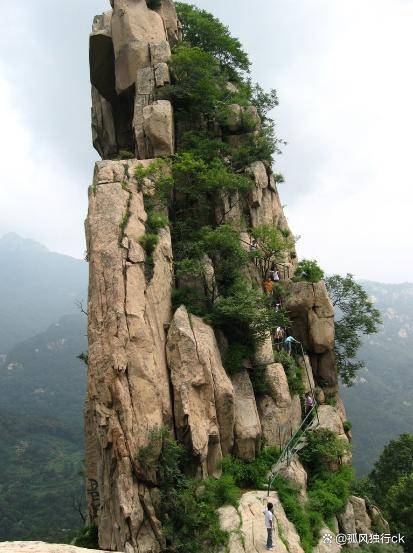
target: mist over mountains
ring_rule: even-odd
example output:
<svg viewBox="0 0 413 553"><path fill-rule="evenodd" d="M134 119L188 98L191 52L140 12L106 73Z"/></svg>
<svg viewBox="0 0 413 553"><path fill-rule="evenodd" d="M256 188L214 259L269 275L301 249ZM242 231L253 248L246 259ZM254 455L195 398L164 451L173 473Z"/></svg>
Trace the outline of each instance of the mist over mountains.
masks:
<svg viewBox="0 0 413 553"><path fill-rule="evenodd" d="M44 246L33 240L25 239L12 232L0 238L0 354L6 354L12 347L42 331L64 315L78 312L74 301L86 298L87 290L87 263L61 254L51 252Z"/></svg>

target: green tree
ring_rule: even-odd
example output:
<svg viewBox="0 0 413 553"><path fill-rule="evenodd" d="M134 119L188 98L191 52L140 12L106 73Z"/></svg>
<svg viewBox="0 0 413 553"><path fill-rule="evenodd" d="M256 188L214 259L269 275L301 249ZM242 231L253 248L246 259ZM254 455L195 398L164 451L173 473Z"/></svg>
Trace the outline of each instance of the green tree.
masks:
<svg viewBox="0 0 413 553"><path fill-rule="evenodd" d="M305 282L316 283L320 281L324 278L324 271L320 268L315 260L305 260L300 261L295 272L293 279L296 282Z"/></svg>
<svg viewBox="0 0 413 553"><path fill-rule="evenodd" d="M256 227L251 230L251 237L256 241L257 249L251 254L260 271L261 276L263 280L267 277L272 265L282 264L285 260L286 254L293 249L295 242L294 237L287 231L280 230L271 225L263 224Z"/></svg>
<svg viewBox="0 0 413 553"><path fill-rule="evenodd" d="M250 63L248 56L242 48L240 41L231 35L230 30L211 14L192 5L176 2L176 6L179 19L182 25L183 37L184 41L192 46L196 46L211 55L219 62L221 67L228 75L228 77L234 80L239 80L241 73L249 71Z"/></svg>
<svg viewBox="0 0 413 553"><path fill-rule="evenodd" d="M357 359L357 354L362 342L362 336L377 333L379 326L382 322L380 313L374 306L367 293L360 284L356 283L352 275L348 273L345 278L335 274L325 280L326 284L336 311L335 330L335 350L339 374L345 384L350 386L359 370L364 367L364 363Z"/></svg>
<svg viewBox="0 0 413 553"><path fill-rule="evenodd" d="M373 496L379 505L384 506L389 489L403 477L410 475L413 471L413 435L409 434L402 434L399 438L390 442L384 449L379 459L375 464L373 470L369 476L369 479L373 487Z"/></svg>
<svg viewBox="0 0 413 553"><path fill-rule="evenodd" d="M386 511L391 522L392 531L397 532L404 536L405 540L405 550L409 553L413 551L413 471L408 475L403 477L389 489L386 504Z"/></svg>
<svg viewBox="0 0 413 553"><path fill-rule="evenodd" d="M220 71L219 65L213 56L199 47L192 47L182 43L175 50L169 62L173 79L173 84L163 87L158 92L158 98L168 98L172 101L177 112L182 112L195 116L205 115L212 116L218 104L223 98L225 83L224 75Z"/></svg>

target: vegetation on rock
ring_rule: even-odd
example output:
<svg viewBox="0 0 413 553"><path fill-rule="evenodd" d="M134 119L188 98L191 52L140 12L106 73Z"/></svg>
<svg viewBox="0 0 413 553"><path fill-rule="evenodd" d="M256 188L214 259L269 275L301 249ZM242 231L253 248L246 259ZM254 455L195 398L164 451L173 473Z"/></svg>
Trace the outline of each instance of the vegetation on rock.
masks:
<svg viewBox="0 0 413 553"><path fill-rule="evenodd" d="M358 371L365 366L363 362L357 359L357 354L362 342L362 336L378 333L378 328L382 321L380 313L374 306L367 293L359 283L355 282L351 273L344 277L334 275L326 279L326 284L336 312L335 327L335 350L338 370L342 380L347 385L351 385Z"/></svg>

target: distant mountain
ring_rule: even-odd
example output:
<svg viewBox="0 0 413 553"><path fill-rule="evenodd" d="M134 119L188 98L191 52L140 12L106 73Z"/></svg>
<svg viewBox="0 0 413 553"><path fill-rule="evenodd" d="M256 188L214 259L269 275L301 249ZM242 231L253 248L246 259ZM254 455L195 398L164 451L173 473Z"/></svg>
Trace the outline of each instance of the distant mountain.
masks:
<svg viewBox="0 0 413 553"><path fill-rule="evenodd" d="M392 439L404 432L412 432L413 426L413 284L383 284L371 282L362 282L362 284L374 300L377 308L381 311L384 323L379 334L373 336L366 340L361 350L360 358L366 362L366 369L360 372L356 385L349 389L342 389L341 393L347 408L349 418L353 423L354 451L354 463L357 471L360 476L368 473L379 456L384 446Z"/></svg>
<svg viewBox="0 0 413 553"><path fill-rule="evenodd" d="M82 469L83 449L83 406L86 390L86 366L76 358L82 351L86 351L86 320L79 314L64 317L45 331L13 348L2 361L0 371L0 540L36 539L65 541L72 531L81 525L81 519L74 505L82 495L82 479L79 473Z"/></svg>
<svg viewBox="0 0 413 553"><path fill-rule="evenodd" d="M0 239L0 355L6 354L18 343L35 335L57 320L63 315L76 312L75 300L86 298L87 282L87 263L61 254L51 252L44 246L32 240L24 239L15 234L7 234Z"/></svg>

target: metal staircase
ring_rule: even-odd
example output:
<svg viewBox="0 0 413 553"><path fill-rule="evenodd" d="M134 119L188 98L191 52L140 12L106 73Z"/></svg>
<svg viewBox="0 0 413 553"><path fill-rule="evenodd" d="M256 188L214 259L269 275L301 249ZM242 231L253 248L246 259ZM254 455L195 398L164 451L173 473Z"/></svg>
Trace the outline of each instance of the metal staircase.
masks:
<svg viewBox="0 0 413 553"><path fill-rule="evenodd" d="M312 408L307 414L300 426L284 448L278 461L272 468L268 476L268 495L269 495L275 479L282 468L290 466L291 463L301 450L306 446L307 440L306 436L308 432L313 430L319 425L318 410L318 406L315 399L314 390L312 386L307 361L302 344L300 342L300 346L309 384L310 384L311 392L313 398L314 404Z"/></svg>

